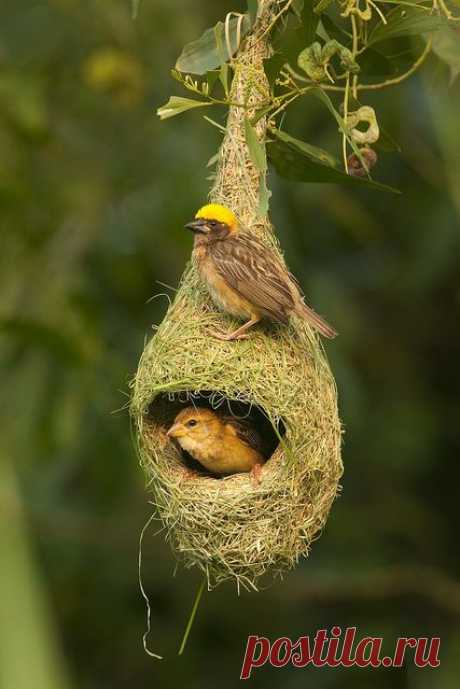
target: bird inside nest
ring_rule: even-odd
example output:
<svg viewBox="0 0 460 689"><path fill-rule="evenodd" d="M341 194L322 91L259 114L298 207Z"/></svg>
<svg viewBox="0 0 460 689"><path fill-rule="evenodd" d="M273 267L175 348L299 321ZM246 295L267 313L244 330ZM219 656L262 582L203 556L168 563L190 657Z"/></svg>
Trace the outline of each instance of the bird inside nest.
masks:
<svg viewBox="0 0 460 689"><path fill-rule="evenodd" d="M239 319L247 321L231 333L213 332L221 340L235 340L248 337L247 330L263 319L284 324L288 324L291 314L297 314L327 338L334 338L337 333L329 324L304 302L304 296L296 279L286 268L276 253L254 236L241 231L236 216L230 209L218 204L207 204L198 211L194 220L184 226L195 233L194 247L192 256L201 277L207 286L212 299L220 309Z"/></svg>
<svg viewBox="0 0 460 689"><path fill-rule="evenodd" d="M227 475L244 472L249 472L256 483L260 480L261 467L265 461L263 454L263 442L256 430L245 420L241 420L231 416L221 415L207 408L187 407L180 412L167 432L167 436L178 443L180 447L188 453L205 468L214 474L221 475Z"/></svg>

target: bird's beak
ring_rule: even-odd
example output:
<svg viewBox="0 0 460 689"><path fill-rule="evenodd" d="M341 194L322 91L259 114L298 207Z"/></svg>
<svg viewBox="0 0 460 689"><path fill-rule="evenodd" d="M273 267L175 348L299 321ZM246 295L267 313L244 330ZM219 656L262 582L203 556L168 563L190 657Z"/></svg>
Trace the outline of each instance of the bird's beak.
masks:
<svg viewBox="0 0 460 689"><path fill-rule="evenodd" d="M166 434L168 437L173 438L179 437L182 433L182 425L180 424L173 424Z"/></svg>
<svg viewBox="0 0 460 689"><path fill-rule="evenodd" d="M204 219L197 219L195 220L190 222L185 225L185 228L190 229L192 232L197 233L206 233L210 230L209 229Z"/></svg>

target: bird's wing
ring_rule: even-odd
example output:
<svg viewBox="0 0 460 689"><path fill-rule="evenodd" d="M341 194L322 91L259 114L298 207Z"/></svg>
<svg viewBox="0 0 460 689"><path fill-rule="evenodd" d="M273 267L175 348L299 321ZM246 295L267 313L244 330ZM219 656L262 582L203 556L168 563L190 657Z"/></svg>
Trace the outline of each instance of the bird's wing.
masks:
<svg viewBox="0 0 460 689"><path fill-rule="evenodd" d="M225 422L239 439L244 443L260 453L263 454L263 445L262 440L259 434L249 422L230 416L225 416Z"/></svg>
<svg viewBox="0 0 460 689"><path fill-rule="evenodd" d="M241 296L263 312L263 314L283 323L287 322L289 313L294 307L291 277L275 253L255 238L244 235L239 235L215 243L212 248L212 255L216 269L229 286Z"/></svg>

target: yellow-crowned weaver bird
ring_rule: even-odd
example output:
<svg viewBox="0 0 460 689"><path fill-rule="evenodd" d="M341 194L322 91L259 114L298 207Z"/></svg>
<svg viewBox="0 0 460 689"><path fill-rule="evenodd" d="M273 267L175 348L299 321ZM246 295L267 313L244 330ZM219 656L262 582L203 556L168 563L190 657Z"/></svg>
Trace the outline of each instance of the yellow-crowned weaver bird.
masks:
<svg viewBox="0 0 460 689"><path fill-rule="evenodd" d="M248 337L246 331L261 320L265 319L284 324L288 323L290 315L294 313L303 318L328 339L337 336L336 331L312 309L306 305L300 286L292 274L288 272L276 253L255 237L241 231L235 213L220 204L207 204L198 211L194 220L184 226L195 233L193 259L216 305L224 311L246 322L232 333L213 333L221 340L235 340Z"/></svg>

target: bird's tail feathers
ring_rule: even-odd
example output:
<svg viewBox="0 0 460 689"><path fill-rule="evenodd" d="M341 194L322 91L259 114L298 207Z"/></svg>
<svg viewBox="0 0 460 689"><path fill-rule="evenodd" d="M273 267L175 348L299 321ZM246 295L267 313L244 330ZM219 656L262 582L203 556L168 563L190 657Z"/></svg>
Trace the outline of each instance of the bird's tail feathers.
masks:
<svg viewBox="0 0 460 689"><path fill-rule="evenodd" d="M320 316L312 309L302 302L297 311L298 315L302 317L311 325L318 330L320 334L327 338L332 339L337 336L338 333Z"/></svg>

